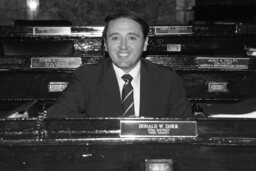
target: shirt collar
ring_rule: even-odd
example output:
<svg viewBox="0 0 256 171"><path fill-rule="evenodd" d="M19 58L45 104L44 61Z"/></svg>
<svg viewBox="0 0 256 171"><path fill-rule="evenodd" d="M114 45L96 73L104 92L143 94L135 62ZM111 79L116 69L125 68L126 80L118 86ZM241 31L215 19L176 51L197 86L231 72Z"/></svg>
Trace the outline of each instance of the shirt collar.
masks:
<svg viewBox="0 0 256 171"><path fill-rule="evenodd" d="M132 82L134 81L136 83L139 81L140 77L140 70L141 66L141 62L139 59L139 61L136 65L129 73L125 73L122 69L118 68L117 66L112 63L114 70L116 74L118 80L119 80L118 82L120 82L121 79L123 82L123 79L121 77L125 74L130 74L133 78Z"/></svg>

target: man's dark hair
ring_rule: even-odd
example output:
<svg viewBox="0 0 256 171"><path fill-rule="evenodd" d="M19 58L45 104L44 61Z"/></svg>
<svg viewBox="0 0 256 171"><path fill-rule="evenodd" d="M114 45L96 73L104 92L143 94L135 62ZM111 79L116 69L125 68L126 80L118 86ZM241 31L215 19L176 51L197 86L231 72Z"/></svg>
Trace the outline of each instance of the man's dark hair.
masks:
<svg viewBox="0 0 256 171"><path fill-rule="evenodd" d="M145 39L148 35L149 31L149 26L147 22L142 18L138 16L138 15L131 11L121 11L123 12L119 12L112 15L107 16L104 21L106 22L105 27L103 31L103 38L106 39L108 27L109 27L109 22L116 19L121 18L128 18L133 20L140 24L141 26L144 37Z"/></svg>

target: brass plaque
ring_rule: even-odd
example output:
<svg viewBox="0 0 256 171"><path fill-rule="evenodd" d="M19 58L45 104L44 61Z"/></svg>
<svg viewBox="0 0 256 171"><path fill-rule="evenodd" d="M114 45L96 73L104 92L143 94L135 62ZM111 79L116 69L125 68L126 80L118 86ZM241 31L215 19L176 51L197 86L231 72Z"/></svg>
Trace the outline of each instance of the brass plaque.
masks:
<svg viewBox="0 0 256 171"><path fill-rule="evenodd" d="M203 68L220 69L226 69L241 70L248 69L249 58L236 58L212 57L197 57L198 67L199 68Z"/></svg>
<svg viewBox="0 0 256 171"><path fill-rule="evenodd" d="M154 29L155 31L155 35L171 35L175 34L173 35L178 34L192 34L193 32L193 27L191 26L155 26Z"/></svg>
<svg viewBox="0 0 256 171"><path fill-rule="evenodd" d="M228 82L219 82L212 81L208 82L208 92L228 92L228 90L227 86Z"/></svg>
<svg viewBox="0 0 256 171"><path fill-rule="evenodd" d="M33 35L70 35L71 33L71 27L33 27Z"/></svg>
<svg viewBox="0 0 256 171"><path fill-rule="evenodd" d="M196 137L197 135L197 122L195 121L179 121L159 120L121 120L120 123L121 131L120 136L123 137Z"/></svg>
<svg viewBox="0 0 256 171"><path fill-rule="evenodd" d="M67 87L68 83L69 82L49 82L48 87L48 92L61 92Z"/></svg>
<svg viewBox="0 0 256 171"><path fill-rule="evenodd" d="M73 57L33 57L35 58L31 58L31 68L75 68L79 67L82 63L82 62L81 58Z"/></svg>
<svg viewBox="0 0 256 171"><path fill-rule="evenodd" d="M167 51L174 52L181 52L181 44L167 44Z"/></svg>
<svg viewBox="0 0 256 171"><path fill-rule="evenodd" d="M104 27L100 26L96 26L90 27L92 26L88 26L84 27L73 27L71 31L72 36L79 36L94 37L102 37L102 32L103 34Z"/></svg>
<svg viewBox="0 0 256 171"><path fill-rule="evenodd" d="M172 159L145 159L145 170L148 171L173 171L173 163Z"/></svg>

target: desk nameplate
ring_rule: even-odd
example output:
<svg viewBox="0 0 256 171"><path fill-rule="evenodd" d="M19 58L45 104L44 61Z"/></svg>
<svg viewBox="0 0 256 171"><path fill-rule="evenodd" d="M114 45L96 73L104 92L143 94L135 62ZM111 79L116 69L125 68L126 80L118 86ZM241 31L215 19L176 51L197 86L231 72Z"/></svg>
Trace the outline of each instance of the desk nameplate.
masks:
<svg viewBox="0 0 256 171"><path fill-rule="evenodd" d="M155 35L168 35L183 34L192 34L193 32L193 27L191 26L156 26L155 25L154 30Z"/></svg>
<svg viewBox="0 0 256 171"><path fill-rule="evenodd" d="M71 33L71 27L33 27L33 35L70 35Z"/></svg>
<svg viewBox="0 0 256 171"><path fill-rule="evenodd" d="M197 57L198 67L199 68L207 68L224 69L248 69L249 58L231 58L213 57Z"/></svg>
<svg viewBox="0 0 256 171"><path fill-rule="evenodd" d="M170 52L181 52L181 46L182 48L181 44L167 44L167 51Z"/></svg>
<svg viewBox="0 0 256 171"><path fill-rule="evenodd" d="M48 92L62 92L65 88L66 90L67 85L68 87L68 82L49 82L48 87Z"/></svg>
<svg viewBox="0 0 256 171"><path fill-rule="evenodd" d="M73 57L37 57L35 58L31 58L31 68L75 68L79 67L82 63L82 62L81 58Z"/></svg>
<svg viewBox="0 0 256 171"><path fill-rule="evenodd" d="M160 120L154 121L150 120L121 120L120 123L121 131L120 136L123 137L196 137L197 135L197 122L195 121L172 121Z"/></svg>
<svg viewBox="0 0 256 171"><path fill-rule="evenodd" d="M208 92L210 92L221 93L219 92L228 93L229 91L227 87L228 83L229 82L223 82L209 81L208 84Z"/></svg>

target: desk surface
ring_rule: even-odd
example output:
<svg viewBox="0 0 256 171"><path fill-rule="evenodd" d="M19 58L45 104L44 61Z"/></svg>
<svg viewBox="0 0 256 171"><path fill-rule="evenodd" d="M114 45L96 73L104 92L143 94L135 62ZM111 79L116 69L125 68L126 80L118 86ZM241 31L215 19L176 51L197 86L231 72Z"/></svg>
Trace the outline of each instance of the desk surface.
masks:
<svg viewBox="0 0 256 171"><path fill-rule="evenodd" d="M173 161L173 170L184 170L188 171L193 170L201 171L206 170L215 171L230 170L234 171L249 170L255 170L256 166L255 162L256 158L256 135L255 130L256 124L256 119L196 119L198 135L195 137L143 137L139 138L127 137L120 137L120 122L121 118L78 118L66 119L62 118L50 119L43 119L34 118L30 119L4 119L0 120L0 167L6 170L48 170L93 170L97 171L116 170L128 170L141 171L145 170L145 161L149 159L169 159ZM148 118L145 120L157 120L159 119ZM177 118L170 121L180 121ZM171 119L164 119L169 121Z"/></svg>
<svg viewBox="0 0 256 171"><path fill-rule="evenodd" d="M197 136L193 137L151 137L142 137L138 138L130 137L120 137L120 122L123 118L64 118L44 119L32 118L30 119L0 119L0 139L1 137L0 145L13 144L25 145L28 144L61 144L65 143L70 144L81 144L85 143L100 144L119 144L142 143L154 142L161 143L186 143L201 144L224 145L245 145L256 146L256 119L230 119L202 118L193 120L197 125ZM178 119L150 118L139 119L131 119L134 120L157 121L183 121ZM187 121L193 121L188 119Z"/></svg>
<svg viewBox="0 0 256 171"><path fill-rule="evenodd" d="M6 170L15 170L19 169L28 170L87 170L131 170L140 171L145 170L145 160L152 159L171 159L173 162L173 170L195 170L200 171L206 170L215 171L230 170L234 171L249 170L255 170L256 166L255 162L256 158L256 135L255 130L256 124L256 120L252 119L196 119L197 125L198 136L194 137L167 137L163 138L146 137L136 138L128 137L124 138L120 137L120 118L81 118L65 119L61 118L55 119L34 119L18 120L4 119L0 120L0 167ZM175 122L180 120L173 119Z"/></svg>

